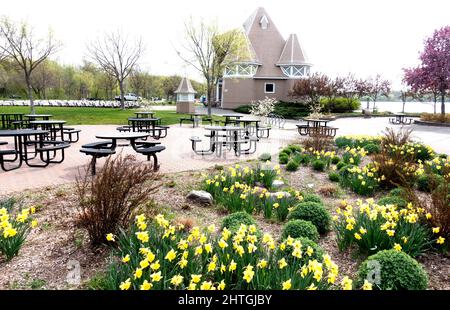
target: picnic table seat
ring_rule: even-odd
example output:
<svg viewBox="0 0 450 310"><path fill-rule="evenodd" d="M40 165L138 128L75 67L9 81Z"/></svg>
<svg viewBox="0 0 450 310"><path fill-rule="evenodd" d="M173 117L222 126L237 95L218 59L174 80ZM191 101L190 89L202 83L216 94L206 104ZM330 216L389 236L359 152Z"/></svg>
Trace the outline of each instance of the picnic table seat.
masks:
<svg viewBox="0 0 450 310"><path fill-rule="evenodd" d="M258 129L257 130L256 134L258 138L269 138L271 127L265 126L260 126L256 128Z"/></svg>
<svg viewBox="0 0 450 310"><path fill-rule="evenodd" d="M17 160L18 156L18 152L14 149L1 149L0 152L0 167L1 167L3 171L10 171L16 169L17 169L21 166L14 167L12 168L8 168L5 166L5 162L13 162ZM16 156L12 159L6 159L3 157L8 155L14 155ZM4 143L5 142L0 142L0 143Z"/></svg>
<svg viewBox="0 0 450 310"><path fill-rule="evenodd" d="M75 143L79 141L79 134L81 131L80 129L76 129L71 127L63 127L63 135L67 135L70 143ZM73 138L73 135L76 135L76 139Z"/></svg>
<svg viewBox="0 0 450 310"><path fill-rule="evenodd" d="M36 145L35 152L35 156L28 159L33 159L39 154L41 159L45 164L40 164L26 163L31 167L45 167L52 163L62 163L65 158L65 149L71 146L69 143L64 141L44 141L42 145L39 145L35 142L32 143ZM61 158L58 160L55 159L59 150L61 153ZM52 153L52 155L49 154Z"/></svg>
<svg viewBox="0 0 450 310"><path fill-rule="evenodd" d="M96 162L98 158L105 157L112 155L116 153L116 151L111 149L105 148L85 147L80 148L80 152L92 157L90 165L91 167L91 174L94 175L96 174Z"/></svg>
<svg viewBox="0 0 450 310"><path fill-rule="evenodd" d="M139 147L135 149L136 151L137 152L147 156L147 160L150 161L151 156L153 159L153 167L154 171L158 171L159 169L158 159L156 154L166 149L165 146L159 145L154 145L156 146L143 147Z"/></svg>
<svg viewBox="0 0 450 310"><path fill-rule="evenodd" d="M5 141L0 141L0 145L6 145L9 143Z"/></svg>
<svg viewBox="0 0 450 310"><path fill-rule="evenodd" d="M99 149L104 148L111 148L112 142L113 141L98 141L96 142L90 143L82 145L81 147L82 149L89 148Z"/></svg>
<svg viewBox="0 0 450 310"><path fill-rule="evenodd" d="M157 125L159 126L155 126L155 128L150 130L151 133L153 130L153 138L159 140L157 139L164 138L167 136L167 130L171 127L164 125Z"/></svg>
<svg viewBox="0 0 450 310"><path fill-rule="evenodd" d="M131 126L129 125L123 125L125 126L120 126L115 129L118 130L120 132L130 132L131 130Z"/></svg>

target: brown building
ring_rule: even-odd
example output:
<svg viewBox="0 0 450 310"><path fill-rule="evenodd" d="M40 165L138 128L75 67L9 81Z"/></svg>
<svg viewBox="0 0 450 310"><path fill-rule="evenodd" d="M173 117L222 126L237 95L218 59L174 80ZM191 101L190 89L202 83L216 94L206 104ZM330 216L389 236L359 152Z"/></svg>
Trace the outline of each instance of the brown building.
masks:
<svg viewBox="0 0 450 310"><path fill-rule="evenodd" d="M227 67L222 80L217 87L217 99L224 109L233 109L241 105L248 104L268 97L289 101L288 93L297 79L308 77L311 66L295 34L291 34L288 38L284 39L267 13L264 8L258 8L244 23L243 30L248 42L248 59L242 60Z"/></svg>

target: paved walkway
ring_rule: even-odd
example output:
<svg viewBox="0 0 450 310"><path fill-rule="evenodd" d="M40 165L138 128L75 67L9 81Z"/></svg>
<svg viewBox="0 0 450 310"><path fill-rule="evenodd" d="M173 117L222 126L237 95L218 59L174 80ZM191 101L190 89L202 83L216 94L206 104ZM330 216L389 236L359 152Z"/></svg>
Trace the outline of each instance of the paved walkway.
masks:
<svg viewBox="0 0 450 310"><path fill-rule="evenodd" d="M220 158L213 156L200 156L193 153L189 136L203 136L207 132L202 128L191 128L187 124L182 127L174 124L168 131L168 136L160 141L167 149L158 155L161 165L161 172L177 172L207 168L219 164L229 163L247 159L253 159L265 152L276 154L281 147L295 141L299 141L299 135L296 130L295 121L288 121L283 129L273 129L269 139L262 139L258 144L257 152L253 155L237 157L231 152ZM6 172L0 171L0 195L24 190L30 188L35 188L73 182L81 169L89 163L89 157L79 152L81 145L87 143L96 141L95 134L114 131L117 126L111 125L99 125L97 126L73 126L82 130L79 142L67 149L65 161L61 164L51 165L46 168L32 168L25 166L17 170ZM379 134L387 127L401 128L400 126L390 125L387 118L373 118L369 119L357 118L341 118L331 123L331 125L339 128L338 135L357 134L365 134L372 135ZM445 128L414 125L408 127L414 129L413 136L432 147L438 152L450 154L450 128ZM129 147L122 147L122 154L136 154L137 158L145 163L145 156L136 153ZM105 159L101 159L97 162L100 168ZM205 148L208 146L205 138Z"/></svg>

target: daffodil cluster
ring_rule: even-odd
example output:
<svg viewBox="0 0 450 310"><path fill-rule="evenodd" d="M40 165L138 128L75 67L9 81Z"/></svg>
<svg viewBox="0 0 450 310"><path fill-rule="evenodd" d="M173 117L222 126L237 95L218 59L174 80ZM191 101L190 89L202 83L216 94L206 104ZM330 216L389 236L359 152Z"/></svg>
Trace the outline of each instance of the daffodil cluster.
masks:
<svg viewBox="0 0 450 310"><path fill-rule="evenodd" d="M106 236L107 240L117 245L115 252L120 259L112 265L108 279L111 283L111 287L124 290L135 289L139 290L162 289L212 290L235 289L327 289L338 284L338 267L327 254L317 256L313 248L304 244L297 240L290 238L278 245L270 234L261 234L254 225L241 225L234 234L226 228L217 232L213 224L203 229L194 226L189 232L182 226L172 224L161 215L157 215L151 223L142 216L138 217L130 232L121 232L118 236L110 234Z"/></svg>
<svg viewBox="0 0 450 310"><path fill-rule="evenodd" d="M414 257L426 252L434 243L439 246L443 244L445 240L442 236L439 236L440 228L436 227L431 229L427 223L433 217L422 208L416 208L410 203L404 208L400 208L395 205L377 205L372 198L365 201L358 200L355 207L342 200L341 205L336 210L337 215L333 217L337 234L339 249L344 249L354 245L358 247L361 252L370 254L385 249L394 249L398 251L402 251Z"/></svg>
<svg viewBox="0 0 450 310"><path fill-rule="evenodd" d="M361 159L367 155L367 153L364 148L359 147L353 148L347 146L345 149L344 153L342 155L342 159L344 163L354 165L359 165L361 161Z"/></svg>
<svg viewBox="0 0 450 310"><path fill-rule="evenodd" d="M30 229L37 226L37 221L32 218L32 214L34 214L37 208L33 207L23 209L17 214L12 214L7 208L3 207L0 210L0 253L4 255L8 261L9 260L16 256L25 241Z"/></svg>
<svg viewBox="0 0 450 310"><path fill-rule="evenodd" d="M379 183L385 179L384 175L379 176L378 171L378 166L371 164L369 164L361 168L357 166L350 165L344 168L340 171L341 177L341 182L342 186L350 188L354 192L358 194L366 196L371 195L378 189Z"/></svg>
<svg viewBox="0 0 450 310"><path fill-rule="evenodd" d="M288 195L282 192L272 193L267 189L272 187L273 179L280 174L280 167L277 165L271 169L261 169L260 167L253 169L237 165L233 167L229 167L227 171L222 171L219 173L211 176L207 176L204 182L206 191L212 194L215 200L231 212L244 211L250 214L254 213L256 214L263 213L265 218L270 218L274 215L278 220L283 221L286 219L290 208L302 198L299 192L294 192ZM260 183L262 184L269 183L265 188L256 185Z"/></svg>
<svg viewBox="0 0 450 310"><path fill-rule="evenodd" d="M340 148L344 148L348 147L353 148L359 148L357 147L363 148L368 145L371 144L376 145L380 145L382 138L381 136L361 135L347 135L345 136L341 136L335 139L335 141L336 145Z"/></svg>

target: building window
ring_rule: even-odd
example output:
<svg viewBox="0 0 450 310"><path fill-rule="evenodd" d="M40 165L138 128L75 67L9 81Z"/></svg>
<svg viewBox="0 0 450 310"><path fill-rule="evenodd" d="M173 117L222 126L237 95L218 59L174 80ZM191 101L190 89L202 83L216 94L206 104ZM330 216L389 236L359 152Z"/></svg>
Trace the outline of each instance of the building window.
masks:
<svg viewBox="0 0 450 310"><path fill-rule="evenodd" d="M310 72L310 67L308 66L299 66L289 65L287 66L281 66L281 68L284 74L290 77L305 77L309 76Z"/></svg>
<svg viewBox="0 0 450 310"><path fill-rule="evenodd" d="M265 83L265 93L275 93L275 84L273 83Z"/></svg>
<svg viewBox="0 0 450 310"><path fill-rule="evenodd" d="M224 74L225 77L251 77L256 74L257 69L257 65L253 64L234 64L226 66Z"/></svg>

